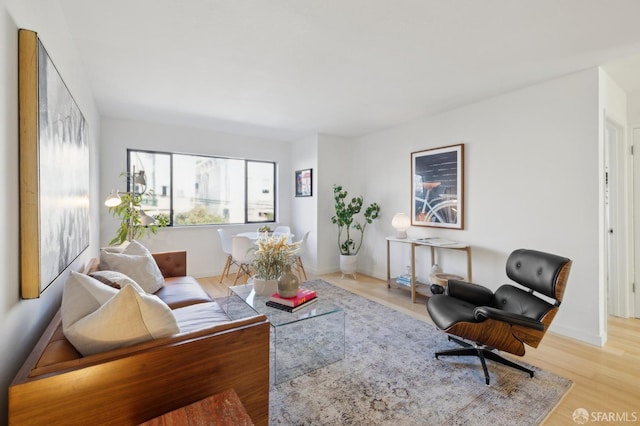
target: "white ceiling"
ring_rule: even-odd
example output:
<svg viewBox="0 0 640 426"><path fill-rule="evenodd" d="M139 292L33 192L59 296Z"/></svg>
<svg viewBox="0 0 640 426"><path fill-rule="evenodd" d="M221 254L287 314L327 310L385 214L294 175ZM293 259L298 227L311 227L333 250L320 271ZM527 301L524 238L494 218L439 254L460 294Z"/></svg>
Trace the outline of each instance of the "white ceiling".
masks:
<svg viewBox="0 0 640 426"><path fill-rule="evenodd" d="M166 122L286 140L292 140L318 132L349 137L366 134L531 84L640 53L640 0L175 0L59 0L102 115ZM612 66L612 75L629 68Z"/></svg>

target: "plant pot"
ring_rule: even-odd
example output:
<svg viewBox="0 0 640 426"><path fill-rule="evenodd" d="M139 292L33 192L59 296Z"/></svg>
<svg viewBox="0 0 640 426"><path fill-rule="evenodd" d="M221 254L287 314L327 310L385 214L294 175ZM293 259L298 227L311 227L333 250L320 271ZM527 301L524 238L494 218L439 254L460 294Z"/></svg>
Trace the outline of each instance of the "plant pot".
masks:
<svg viewBox="0 0 640 426"><path fill-rule="evenodd" d="M340 269L344 278L344 275L352 275L354 279L356 279L357 263L357 255L344 255L340 254Z"/></svg>
<svg viewBox="0 0 640 426"><path fill-rule="evenodd" d="M254 291L256 295L261 296L270 296L274 293L278 293L278 280L274 279L269 280L265 280L258 278L254 277L253 279Z"/></svg>

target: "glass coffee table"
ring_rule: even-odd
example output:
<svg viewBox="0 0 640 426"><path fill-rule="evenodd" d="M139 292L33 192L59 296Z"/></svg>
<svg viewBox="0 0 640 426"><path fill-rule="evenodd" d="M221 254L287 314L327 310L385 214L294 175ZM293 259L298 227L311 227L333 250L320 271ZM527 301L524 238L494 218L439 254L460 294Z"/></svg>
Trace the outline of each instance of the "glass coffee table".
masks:
<svg viewBox="0 0 640 426"><path fill-rule="evenodd" d="M229 317L234 320L250 316L256 313L263 314L269 319L272 328L273 382L277 384L343 359L345 354L345 315L343 309L322 298L322 294L318 294L318 300L292 313L266 306L267 296L256 295L252 284L231 286L231 296L218 301Z"/></svg>

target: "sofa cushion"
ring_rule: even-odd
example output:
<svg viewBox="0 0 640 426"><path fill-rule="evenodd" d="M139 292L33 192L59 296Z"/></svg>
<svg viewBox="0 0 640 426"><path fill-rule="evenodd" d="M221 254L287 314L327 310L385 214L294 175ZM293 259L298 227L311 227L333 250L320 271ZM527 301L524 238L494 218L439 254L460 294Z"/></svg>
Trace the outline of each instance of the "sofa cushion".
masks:
<svg viewBox="0 0 640 426"><path fill-rule="evenodd" d="M117 271L104 270L89 272L89 276L101 282L102 283L117 289L125 288L123 287L128 284L131 285L138 291L144 292L144 290L133 280L127 275Z"/></svg>
<svg viewBox="0 0 640 426"><path fill-rule="evenodd" d="M164 278L153 257L149 251L134 239L124 250L122 253L113 253L105 250L101 250L101 269L114 270L123 273L128 276L136 282L148 293L154 293L164 286Z"/></svg>
<svg viewBox="0 0 640 426"><path fill-rule="evenodd" d="M229 317L217 302L209 302L205 303L199 303L192 305L179 308L172 310L181 333L186 333L211 327L219 324L226 323L230 321Z"/></svg>
<svg viewBox="0 0 640 426"><path fill-rule="evenodd" d="M167 304L170 308L174 309L189 305L212 301L212 299L200 285L195 278L188 276L174 277L165 279L165 285L159 290L155 294Z"/></svg>
<svg viewBox="0 0 640 426"><path fill-rule="evenodd" d="M139 343L162 337L167 337L180 331L175 318L170 308L156 296L138 292L132 285L127 285L95 310L71 324L65 323L63 315L63 330L65 335L77 350L85 356ZM90 287L100 286L106 288L110 288L94 280L85 282Z"/></svg>

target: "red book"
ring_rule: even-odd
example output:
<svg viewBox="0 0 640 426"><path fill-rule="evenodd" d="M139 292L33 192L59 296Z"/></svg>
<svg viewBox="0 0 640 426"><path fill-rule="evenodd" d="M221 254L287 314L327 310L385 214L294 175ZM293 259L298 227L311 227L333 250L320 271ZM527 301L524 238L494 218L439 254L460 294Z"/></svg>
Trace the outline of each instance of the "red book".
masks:
<svg viewBox="0 0 640 426"><path fill-rule="evenodd" d="M277 293L273 293L270 298L270 300L279 304L291 307L296 307L317 297L316 291L306 289L302 288L299 288L298 293L295 297L289 298L285 298L281 296Z"/></svg>

